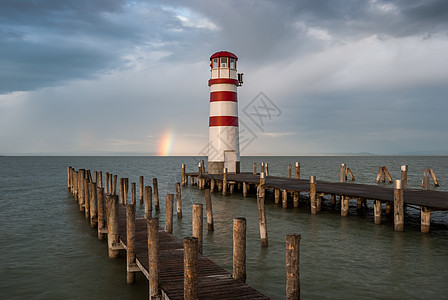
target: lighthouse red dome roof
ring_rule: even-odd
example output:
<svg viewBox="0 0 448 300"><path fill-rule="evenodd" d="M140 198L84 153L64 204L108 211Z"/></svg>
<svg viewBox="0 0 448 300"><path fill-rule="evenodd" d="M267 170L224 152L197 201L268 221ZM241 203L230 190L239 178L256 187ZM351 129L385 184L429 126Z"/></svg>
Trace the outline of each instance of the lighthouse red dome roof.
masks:
<svg viewBox="0 0 448 300"><path fill-rule="evenodd" d="M238 60L238 57L234 54L228 51L221 51L214 53L210 58L211 61L213 58L220 57L228 57L233 58L237 60Z"/></svg>

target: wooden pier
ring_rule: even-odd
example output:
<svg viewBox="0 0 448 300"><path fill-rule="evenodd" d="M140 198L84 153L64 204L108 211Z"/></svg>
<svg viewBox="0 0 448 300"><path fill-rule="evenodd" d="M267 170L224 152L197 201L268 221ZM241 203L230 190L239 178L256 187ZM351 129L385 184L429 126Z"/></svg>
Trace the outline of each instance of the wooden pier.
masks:
<svg viewBox="0 0 448 300"><path fill-rule="evenodd" d="M144 197L145 211L145 217L136 217L135 211L136 199L136 189L135 184L131 184L131 203L127 203L127 178L120 179L120 198L115 194L117 179L116 175L106 173L105 181L103 185L101 172L95 172L93 179L89 170L81 169L77 171L68 166L68 188L72 193L81 211L85 212L85 217L89 220L92 227L98 227L98 239L107 239L109 258L117 258L120 251L126 253L126 261L127 283L133 283L135 279L135 272L142 272L149 281L149 299L270 299L245 283L245 258L247 253L237 253L237 257L244 257L244 262L238 261L238 270L244 277L236 277L201 254L202 242L196 237L190 237L184 238L183 242L171 234L172 226L173 194L167 195L167 200L165 228L159 227L158 218L152 218L152 194L145 194L144 191L152 192L150 187L140 188L140 202ZM292 255L297 259L297 269L292 276L298 279L287 285L297 297L290 299L298 299L300 290L298 275L298 246ZM199 221L202 229L202 212ZM244 240L236 243L246 243L244 231ZM245 250L245 246L237 248ZM141 185L144 180L140 178Z"/></svg>
<svg viewBox="0 0 448 300"><path fill-rule="evenodd" d="M322 198L326 195L330 197L332 206L336 204L336 198L341 201L341 216L347 216L350 199L356 199L359 210L369 200L373 201L374 207L375 224L381 224L382 207L384 203L386 215L391 213L396 199L396 189L387 187L364 184L358 184L346 182L347 173L354 179L353 172L346 170L345 165L341 165L341 182L330 182L318 180L311 182L307 179L300 179L300 168L296 162L296 178L291 178L291 167L288 165L288 177L267 176L265 170L261 173L256 173L256 166L254 162L254 169L252 173L225 174L208 174L203 169L198 172L188 173L184 171L186 167L182 167L182 183L196 185L200 188L210 187L212 192L217 190L224 195L233 193L237 190L241 190L245 198L249 189L257 190L261 185L263 189L273 189L275 203L282 204L283 208L292 207L299 207L299 193L305 193L309 195L308 200L310 201L311 213L315 214L320 211ZM395 180L401 184L399 189L403 199L403 206L407 205L419 208L421 213L421 231L425 233L429 232L431 211L448 211L448 192L403 188L407 174L402 174L402 180ZM388 170L382 166L380 170ZM262 164L262 168L268 166ZM260 178L263 173L264 178ZM435 184L439 185L434 179Z"/></svg>

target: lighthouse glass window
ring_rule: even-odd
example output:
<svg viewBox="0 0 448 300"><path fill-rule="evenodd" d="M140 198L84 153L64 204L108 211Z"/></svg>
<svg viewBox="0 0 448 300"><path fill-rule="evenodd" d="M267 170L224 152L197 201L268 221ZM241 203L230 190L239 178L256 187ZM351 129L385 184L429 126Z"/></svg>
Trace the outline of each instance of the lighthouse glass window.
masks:
<svg viewBox="0 0 448 300"><path fill-rule="evenodd" d="M232 69L236 69L235 63L235 59L234 58L230 58L230 68Z"/></svg>
<svg viewBox="0 0 448 300"><path fill-rule="evenodd" d="M223 68L227 68L227 59L226 57L222 57L220 58L221 62L220 67Z"/></svg>
<svg viewBox="0 0 448 300"><path fill-rule="evenodd" d="M218 68L219 63L218 62L218 58L214 58L213 61L213 68L216 69Z"/></svg>

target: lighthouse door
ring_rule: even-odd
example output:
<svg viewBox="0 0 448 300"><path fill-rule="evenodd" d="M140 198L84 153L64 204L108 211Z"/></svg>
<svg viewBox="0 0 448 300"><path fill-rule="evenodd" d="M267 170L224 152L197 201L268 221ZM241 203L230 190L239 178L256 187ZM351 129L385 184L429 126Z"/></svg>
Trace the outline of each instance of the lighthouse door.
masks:
<svg viewBox="0 0 448 300"><path fill-rule="evenodd" d="M236 173L236 166L237 158L236 151L234 150L225 150L224 153L224 167L227 168L227 172L230 173Z"/></svg>

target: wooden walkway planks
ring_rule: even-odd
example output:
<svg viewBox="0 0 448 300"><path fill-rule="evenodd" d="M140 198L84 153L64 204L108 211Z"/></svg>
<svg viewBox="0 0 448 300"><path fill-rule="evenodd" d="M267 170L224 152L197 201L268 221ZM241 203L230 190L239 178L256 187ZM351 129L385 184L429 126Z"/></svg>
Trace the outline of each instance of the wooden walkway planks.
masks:
<svg viewBox="0 0 448 300"><path fill-rule="evenodd" d="M360 198L390 202L394 200L393 188L364 184L328 182L318 180L316 184L317 193L330 194L355 198ZM435 191L411 189L404 189L404 204L423 206L435 210L448 210L448 192L442 191ZM309 192L309 180L301 179L293 179L281 177L267 176L265 187L268 188L285 189L292 192ZM259 176L251 173L242 173L238 174L227 174L227 181L244 182L256 185L260 182ZM202 173L202 178L210 180L213 179L219 181L223 180L221 175ZM199 173L186 173L187 176L197 177Z"/></svg>
<svg viewBox="0 0 448 300"><path fill-rule="evenodd" d="M221 267L215 264L205 256L198 254L198 287L200 299L270 299L246 284L233 279L230 273ZM183 242L174 236L159 228L159 257L160 287L164 294L171 299L183 299L184 272L183 268L184 264L184 259ZM147 220L140 218L136 218L135 226L136 230L136 241L135 248L138 265L144 268L143 272L148 278L147 224ZM126 207L120 204L119 213L119 232L121 244L126 248Z"/></svg>

